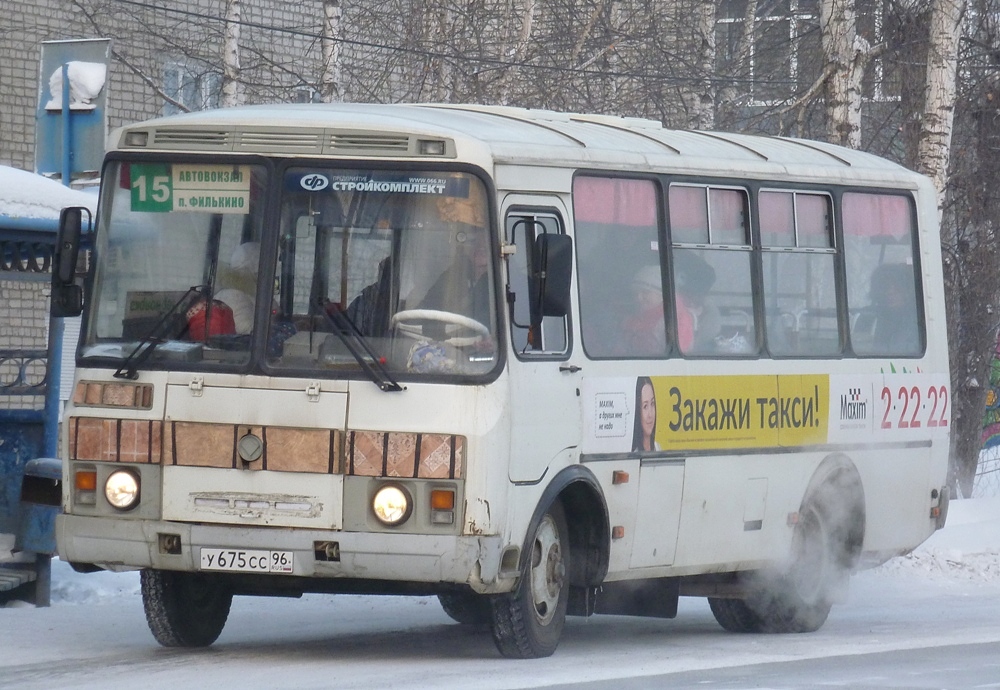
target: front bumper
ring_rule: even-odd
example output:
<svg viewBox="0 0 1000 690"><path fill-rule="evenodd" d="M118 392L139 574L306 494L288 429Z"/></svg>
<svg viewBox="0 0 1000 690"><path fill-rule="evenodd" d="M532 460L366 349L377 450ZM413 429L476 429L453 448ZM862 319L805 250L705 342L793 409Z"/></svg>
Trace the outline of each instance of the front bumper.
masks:
<svg viewBox="0 0 1000 690"><path fill-rule="evenodd" d="M280 550L294 552L294 569L291 575L309 578L349 578L365 580L437 584L442 583L469 584L475 592L488 593L508 592L515 582L499 578L502 543L498 536L468 536L343 532L303 529L246 527L67 515L57 516L56 531L59 558L72 563L96 564L107 569L149 568L184 571L199 571L200 548ZM321 542L337 542L340 560L317 560L315 545ZM161 535L178 535L180 544L179 553L163 553Z"/></svg>

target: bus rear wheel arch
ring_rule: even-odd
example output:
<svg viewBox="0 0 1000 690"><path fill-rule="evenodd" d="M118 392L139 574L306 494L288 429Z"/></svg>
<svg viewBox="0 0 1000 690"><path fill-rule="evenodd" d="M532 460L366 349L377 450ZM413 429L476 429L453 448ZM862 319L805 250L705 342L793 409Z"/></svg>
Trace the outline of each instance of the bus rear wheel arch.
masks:
<svg viewBox="0 0 1000 690"><path fill-rule="evenodd" d="M817 631L825 622L833 604L844 590L860 556L864 535L864 496L860 477L851 463L844 458L832 458L821 465L803 499L793 531L789 559L782 566L746 574L741 577L746 593L743 598L709 598L710 609L722 628L732 632L797 633Z"/></svg>

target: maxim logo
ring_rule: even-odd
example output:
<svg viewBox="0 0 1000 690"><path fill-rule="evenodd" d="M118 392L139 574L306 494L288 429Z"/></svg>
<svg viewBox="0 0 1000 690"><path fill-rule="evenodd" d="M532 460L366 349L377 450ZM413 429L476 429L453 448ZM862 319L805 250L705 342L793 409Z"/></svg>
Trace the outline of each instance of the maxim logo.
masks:
<svg viewBox="0 0 1000 690"><path fill-rule="evenodd" d="M850 388L847 394L841 396L840 415L840 420L863 420L867 419L867 401L862 399L861 394L861 388Z"/></svg>

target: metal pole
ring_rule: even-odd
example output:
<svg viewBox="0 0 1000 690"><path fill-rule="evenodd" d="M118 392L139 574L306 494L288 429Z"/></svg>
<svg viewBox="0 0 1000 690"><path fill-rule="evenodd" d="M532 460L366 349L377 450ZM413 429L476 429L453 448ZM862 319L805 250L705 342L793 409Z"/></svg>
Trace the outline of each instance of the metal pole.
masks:
<svg viewBox="0 0 1000 690"><path fill-rule="evenodd" d="M72 139L70 101L70 85L68 69L68 63L63 63L62 68L62 106L61 110L62 118L62 183L66 186L70 186L72 166Z"/></svg>
<svg viewBox="0 0 1000 690"><path fill-rule="evenodd" d="M44 456L53 458L58 457L58 445L59 431L62 348L64 329L64 318L49 317L48 352L46 367L46 380L44 414Z"/></svg>
<svg viewBox="0 0 1000 690"><path fill-rule="evenodd" d="M49 317L49 328L48 357L46 365L46 388L45 401L44 452L47 457L58 457L58 446L60 407L61 360L64 323L62 318ZM62 101L61 105L62 125L62 183L67 187L71 186L72 164L72 129L71 125L69 63L62 64Z"/></svg>

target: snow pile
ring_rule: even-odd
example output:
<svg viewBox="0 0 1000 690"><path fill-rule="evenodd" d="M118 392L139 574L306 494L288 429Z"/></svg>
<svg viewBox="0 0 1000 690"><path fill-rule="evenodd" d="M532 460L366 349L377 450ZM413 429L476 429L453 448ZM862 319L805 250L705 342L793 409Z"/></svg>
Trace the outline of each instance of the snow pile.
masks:
<svg viewBox="0 0 1000 690"><path fill-rule="evenodd" d="M893 559L872 571L874 575L956 581L1000 582L1000 498L987 498L955 501L951 503L946 527L933 535L911 554Z"/></svg>
<svg viewBox="0 0 1000 690"><path fill-rule="evenodd" d="M893 576L920 577L924 579L974 581L1000 581L1000 554L992 553L974 553L970 554L957 550L919 549L905 556L895 558L873 570L873 574L880 576Z"/></svg>
<svg viewBox="0 0 1000 690"><path fill-rule="evenodd" d="M0 215L14 218L58 220L61 209L68 206L85 206L95 213L97 204L97 196L93 194L69 188L55 181L33 173L6 166L0 166Z"/></svg>
<svg viewBox="0 0 1000 690"><path fill-rule="evenodd" d="M70 109L75 110L91 110L96 107L92 102L100 93L104 87L107 76L107 66L102 63L71 61L66 64L70 85ZM62 106L63 80L63 69L62 65L51 73L49 80L49 86L51 98L45 105L45 110L59 110Z"/></svg>
<svg viewBox="0 0 1000 690"><path fill-rule="evenodd" d="M105 571L88 574L75 573L66 562L54 559L52 565L51 601L53 605L68 604L92 604L105 603L129 596L140 596L139 572L116 573Z"/></svg>

